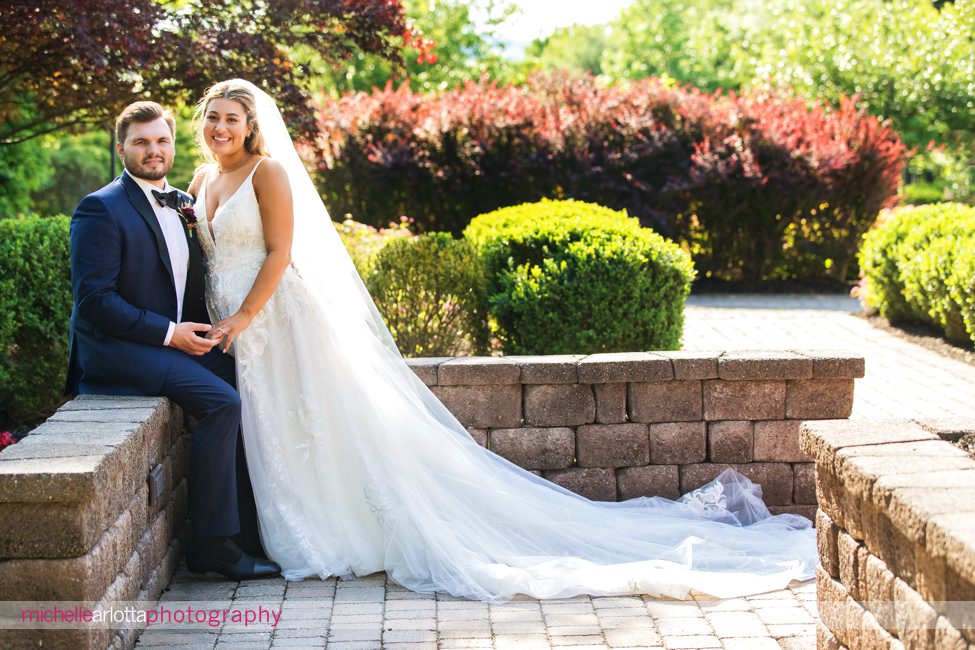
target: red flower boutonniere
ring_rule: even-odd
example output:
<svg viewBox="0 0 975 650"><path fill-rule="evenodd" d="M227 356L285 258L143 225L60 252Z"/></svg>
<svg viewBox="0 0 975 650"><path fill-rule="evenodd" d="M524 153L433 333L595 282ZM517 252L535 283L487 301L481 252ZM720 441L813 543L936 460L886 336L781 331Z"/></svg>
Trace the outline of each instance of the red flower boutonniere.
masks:
<svg viewBox="0 0 975 650"><path fill-rule="evenodd" d="M177 214L183 222L188 231L188 235L191 239L194 235L193 231L198 226L198 220L192 202L188 202L186 203L181 203L176 209Z"/></svg>

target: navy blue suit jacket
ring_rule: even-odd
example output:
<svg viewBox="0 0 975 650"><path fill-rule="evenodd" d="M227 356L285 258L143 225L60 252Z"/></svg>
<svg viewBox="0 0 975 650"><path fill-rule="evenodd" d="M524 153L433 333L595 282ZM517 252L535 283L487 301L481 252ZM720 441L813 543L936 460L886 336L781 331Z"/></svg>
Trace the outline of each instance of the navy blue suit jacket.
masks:
<svg viewBox="0 0 975 650"><path fill-rule="evenodd" d="M71 270L74 305L72 313L67 393L91 392L158 395L175 350L163 346L169 323L177 321L177 299L168 249L156 216L143 191L126 172L111 183L84 198L75 210L70 227ZM209 323L204 296L204 267L198 239L189 236L189 265L181 320Z"/></svg>

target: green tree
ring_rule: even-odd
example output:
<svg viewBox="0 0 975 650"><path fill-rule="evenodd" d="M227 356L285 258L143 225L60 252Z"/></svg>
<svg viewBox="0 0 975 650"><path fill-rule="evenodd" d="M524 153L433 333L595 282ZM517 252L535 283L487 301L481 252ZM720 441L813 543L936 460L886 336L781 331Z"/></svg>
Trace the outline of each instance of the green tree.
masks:
<svg viewBox="0 0 975 650"><path fill-rule="evenodd" d="M0 147L0 218L14 217L30 211L32 207L31 194L47 184L53 173L49 164L49 153L38 140L20 143L14 146Z"/></svg>
<svg viewBox="0 0 975 650"><path fill-rule="evenodd" d="M501 55L501 47L495 28L513 14L514 8L508 0L403 0L406 14L420 32L434 44L427 52L409 45L403 52L404 65L401 71L388 60L370 53L359 51L334 68L322 60L312 67L320 88L334 95L350 91L365 91L383 87L390 81L408 81L412 90L419 92L441 91L461 85L467 80L478 79L485 74L493 78L506 78L515 67Z"/></svg>
<svg viewBox="0 0 975 650"><path fill-rule="evenodd" d="M602 24L597 25L573 25L556 29L550 36L534 40L526 49L526 58L532 68L558 68L587 71L595 75L602 74L602 60L609 42L610 26Z"/></svg>

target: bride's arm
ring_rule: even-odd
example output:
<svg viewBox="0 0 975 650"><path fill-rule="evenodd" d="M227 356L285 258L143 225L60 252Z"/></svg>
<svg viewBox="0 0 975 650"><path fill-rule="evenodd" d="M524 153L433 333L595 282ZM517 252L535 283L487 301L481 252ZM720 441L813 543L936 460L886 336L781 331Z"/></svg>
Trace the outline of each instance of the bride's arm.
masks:
<svg viewBox="0 0 975 650"><path fill-rule="evenodd" d="M216 324L210 332L223 337L221 343L224 353L228 350L234 338L245 329L275 291L285 270L290 263L293 228L293 216L292 195L288 177L282 165L273 159L266 159L254 174L253 182L260 210L267 255L251 288L237 312Z"/></svg>
<svg viewBox="0 0 975 650"><path fill-rule="evenodd" d="M194 197L194 201L199 195L199 191L203 181L206 176L206 165L201 165L194 171L194 176L187 190L187 193Z"/></svg>

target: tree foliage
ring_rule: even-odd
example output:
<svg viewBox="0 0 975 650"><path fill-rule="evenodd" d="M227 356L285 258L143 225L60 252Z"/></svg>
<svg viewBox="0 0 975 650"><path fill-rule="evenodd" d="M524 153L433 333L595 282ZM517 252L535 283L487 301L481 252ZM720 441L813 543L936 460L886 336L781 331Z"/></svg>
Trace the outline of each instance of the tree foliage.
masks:
<svg viewBox="0 0 975 650"><path fill-rule="evenodd" d="M110 122L121 107L132 101L149 97L166 104L196 98L213 82L232 77L245 76L275 94L296 134L311 137L314 129L309 82L299 51L314 51L334 63L361 50L398 62L401 46L417 41L423 49L432 46L410 27L398 0L248 0L20 0L8 0L0 6L0 144L14 144L57 129L95 122Z"/></svg>

